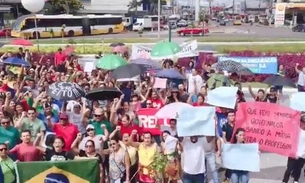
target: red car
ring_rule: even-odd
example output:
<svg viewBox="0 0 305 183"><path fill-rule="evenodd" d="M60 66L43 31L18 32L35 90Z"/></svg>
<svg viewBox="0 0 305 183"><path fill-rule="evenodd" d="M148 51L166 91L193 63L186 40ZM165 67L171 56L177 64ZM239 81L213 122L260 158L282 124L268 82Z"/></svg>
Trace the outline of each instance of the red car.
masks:
<svg viewBox="0 0 305 183"><path fill-rule="evenodd" d="M207 28L190 28L186 27L188 28L179 29L177 32L180 36L193 35L203 36L204 35L208 33L209 33L209 29Z"/></svg>
<svg viewBox="0 0 305 183"><path fill-rule="evenodd" d="M10 37L11 35L11 29L5 28L3 29L1 29L0 32L0 37Z"/></svg>

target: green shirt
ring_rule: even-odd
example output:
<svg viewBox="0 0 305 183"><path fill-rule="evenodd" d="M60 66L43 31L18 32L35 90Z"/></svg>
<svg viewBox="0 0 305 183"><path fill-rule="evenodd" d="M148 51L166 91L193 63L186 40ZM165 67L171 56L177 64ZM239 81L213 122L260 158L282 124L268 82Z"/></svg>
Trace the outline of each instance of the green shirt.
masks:
<svg viewBox="0 0 305 183"><path fill-rule="evenodd" d="M20 134L17 128L11 126L7 128L0 127L0 143L6 143L4 142L8 141L10 142L9 147L9 149L12 149L16 145L19 140L20 136Z"/></svg>
<svg viewBox="0 0 305 183"><path fill-rule="evenodd" d="M7 157L8 158L4 160L0 158L0 165L3 173L4 179L4 183L10 183L14 182L16 178L15 175L15 169L14 162L11 158Z"/></svg>
<svg viewBox="0 0 305 183"><path fill-rule="evenodd" d="M112 131L112 127L110 121L106 120L104 120L100 122L96 121L92 119L90 119L89 122L89 124L92 124L94 126L96 135L105 135L104 132L104 131L101 127L101 126L103 123L106 127L109 133L113 132Z"/></svg>
<svg viewBox="0 0 305 183"><path fill-rule="evenodd" d="M25 130L29 130L31 133L31 140L34 141L38 133L39 133L46 130L46 128L43 122L37 118L33 121L32 121L28 118L24 118L22 122L22 124L21 131Z"/></svg>

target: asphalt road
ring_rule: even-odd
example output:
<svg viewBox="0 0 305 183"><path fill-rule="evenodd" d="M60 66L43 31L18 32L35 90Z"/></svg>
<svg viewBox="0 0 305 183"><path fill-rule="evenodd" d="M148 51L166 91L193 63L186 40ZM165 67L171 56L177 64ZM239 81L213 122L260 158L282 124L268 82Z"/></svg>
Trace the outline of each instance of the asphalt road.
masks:
<svg viewBox="0 0 305 183"><path fill-rule="evenodd" d="M210 33L206 36L211 37L222 37L226 38L230 37L235 38L247 38L252 39L256 38L273 39L297 39L299 38L304 40L305 33L293 32L287 28L275 28L272 26L266 26L252 25L247 24L239 26L220 26L216 27L214 26L210 26ZM72 38L76 40L84 39L89 40L99 39L106 38L139 38L138 33L134 32L127 32L129 33L115 34L111 34L95 36L77 37ZM157 31L147 31L143 33L143 38L157 38L158 36ZM160 38L168 38L168 31L160 31ZM177 29L172 30L172 38L179 38L180 36L176 33ZM5 39L1 38L0 42L8 42L12 39ZM67 40L71 38L63 38ZM62 39L60 38L52 38L55 39ZM182 38L187 38L189 37L180 37Z"/></svg>
<svg viewBox="0 0 305 183"><path fill-rule="evenodd" d="M261 158L260 165L261 167L260 172L252 173L250 173L250 179L249 183L281 183L282 181L283 175L286 169L287 159L287 158L276 154L270 153L261 153ZM282 105L289 106L289 96L297 91L295 90L293 91L291 90L287 91L284 91L284 100L280 101ZM249 93L245 87L244 90L245 96L247 101L253 101L253 99L251 98ZM301 177L299 181L301 183L305 183L305 178L302 170L302 172ZM224 172L221 172L220 175L221 179L219 180L223 180L223 176ZM210 179L209 183L213 183L212 179L211 181ZM220 165L220 159L216 160L218 161ZM291 183L292 181L292 177L290 181ZM240 160L243 161L248 161L246 160ZM209 174L208 177L210 177Z"/></svg>

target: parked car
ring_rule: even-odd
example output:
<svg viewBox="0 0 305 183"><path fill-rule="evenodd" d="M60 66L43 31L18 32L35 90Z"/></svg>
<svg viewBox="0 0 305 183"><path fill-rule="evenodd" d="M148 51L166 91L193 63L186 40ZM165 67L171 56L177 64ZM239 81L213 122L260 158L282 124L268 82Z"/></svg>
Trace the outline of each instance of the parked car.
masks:
<svg viewBox="0 0 305 183"><path fill-rule="evenodd" d="M221 19L219 22L219 25L222 26L226 26L227 22L225 19Z"/></svg>
<svg viewBox="0 0 305 183"><path fill-rule="evenodd" d="M305 32L305 24L300 24L296 25L297 26L292 27L292 31L295 32Z"/></svg>
<svg viewBox="0 0 305 183"><path fill-rule="evenodd" d="M193 35L203 36L208 33L209 33L209 29L207 28L198 27L196 28L183 28L178 30L177 32L180 36Z"/></svg>
<svg viewBox="0 0 305 183"><path fill-rule="evenodd" d="M11 29L9 28L3 28L5 29L1 29L0 32L0 37L10 37L11 35Z"/></svg>

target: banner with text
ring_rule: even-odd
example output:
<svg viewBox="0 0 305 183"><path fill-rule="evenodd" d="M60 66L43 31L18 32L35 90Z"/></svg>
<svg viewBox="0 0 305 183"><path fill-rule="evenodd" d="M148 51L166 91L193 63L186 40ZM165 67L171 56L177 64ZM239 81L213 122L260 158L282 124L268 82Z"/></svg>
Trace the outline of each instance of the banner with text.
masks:
<svg viewBox="0 0 305 183"><path fill-rule="evenodd" d="M189 53L197 49L198 47L198 45L197 40L195 40L191 41L185 42L180 45L181 46L181 50L177 55L178 58L182 55ZM150 54L152 48L151 48L148 46L137 44L133 44L132 46L131 59L136 59L140 57L140 53L144 51Z"/></svg>
<svg viewBox="0 0 305 183"><path fill-rule="evenodd" d="M278 66L277 57L232 57L220 56L222 57L218 57L218 62L229 61L234 61L240 63L244 66L251 70L253 73L258 74L277 74L278 70Z"/></svg>
<svg viewBox="0 0 305 183"><path fill-rule="evenodd" d="M239 128L245 128L245 139L247 143L258 143L261 151L265 151L275 153L282 155L291 157L295 157L296 155L298 144L299 134L300 116L300 112L287 107L275 104L262 102L248 102L244 103L240 103L238 106L238 110L236 116L234 131Z"/></svg>
<svg viewBox="0 0 305 183"><path fill-rule="evenodd" d="M165 125L169 124L168 121L170 119L157 119L155 116L155 115L159 109L149 108L140 108L137 113L139 122L139 126L145 131L149 131L150 132L154 135L160 135L160 129L157 127L161 125Z"/></svg>

